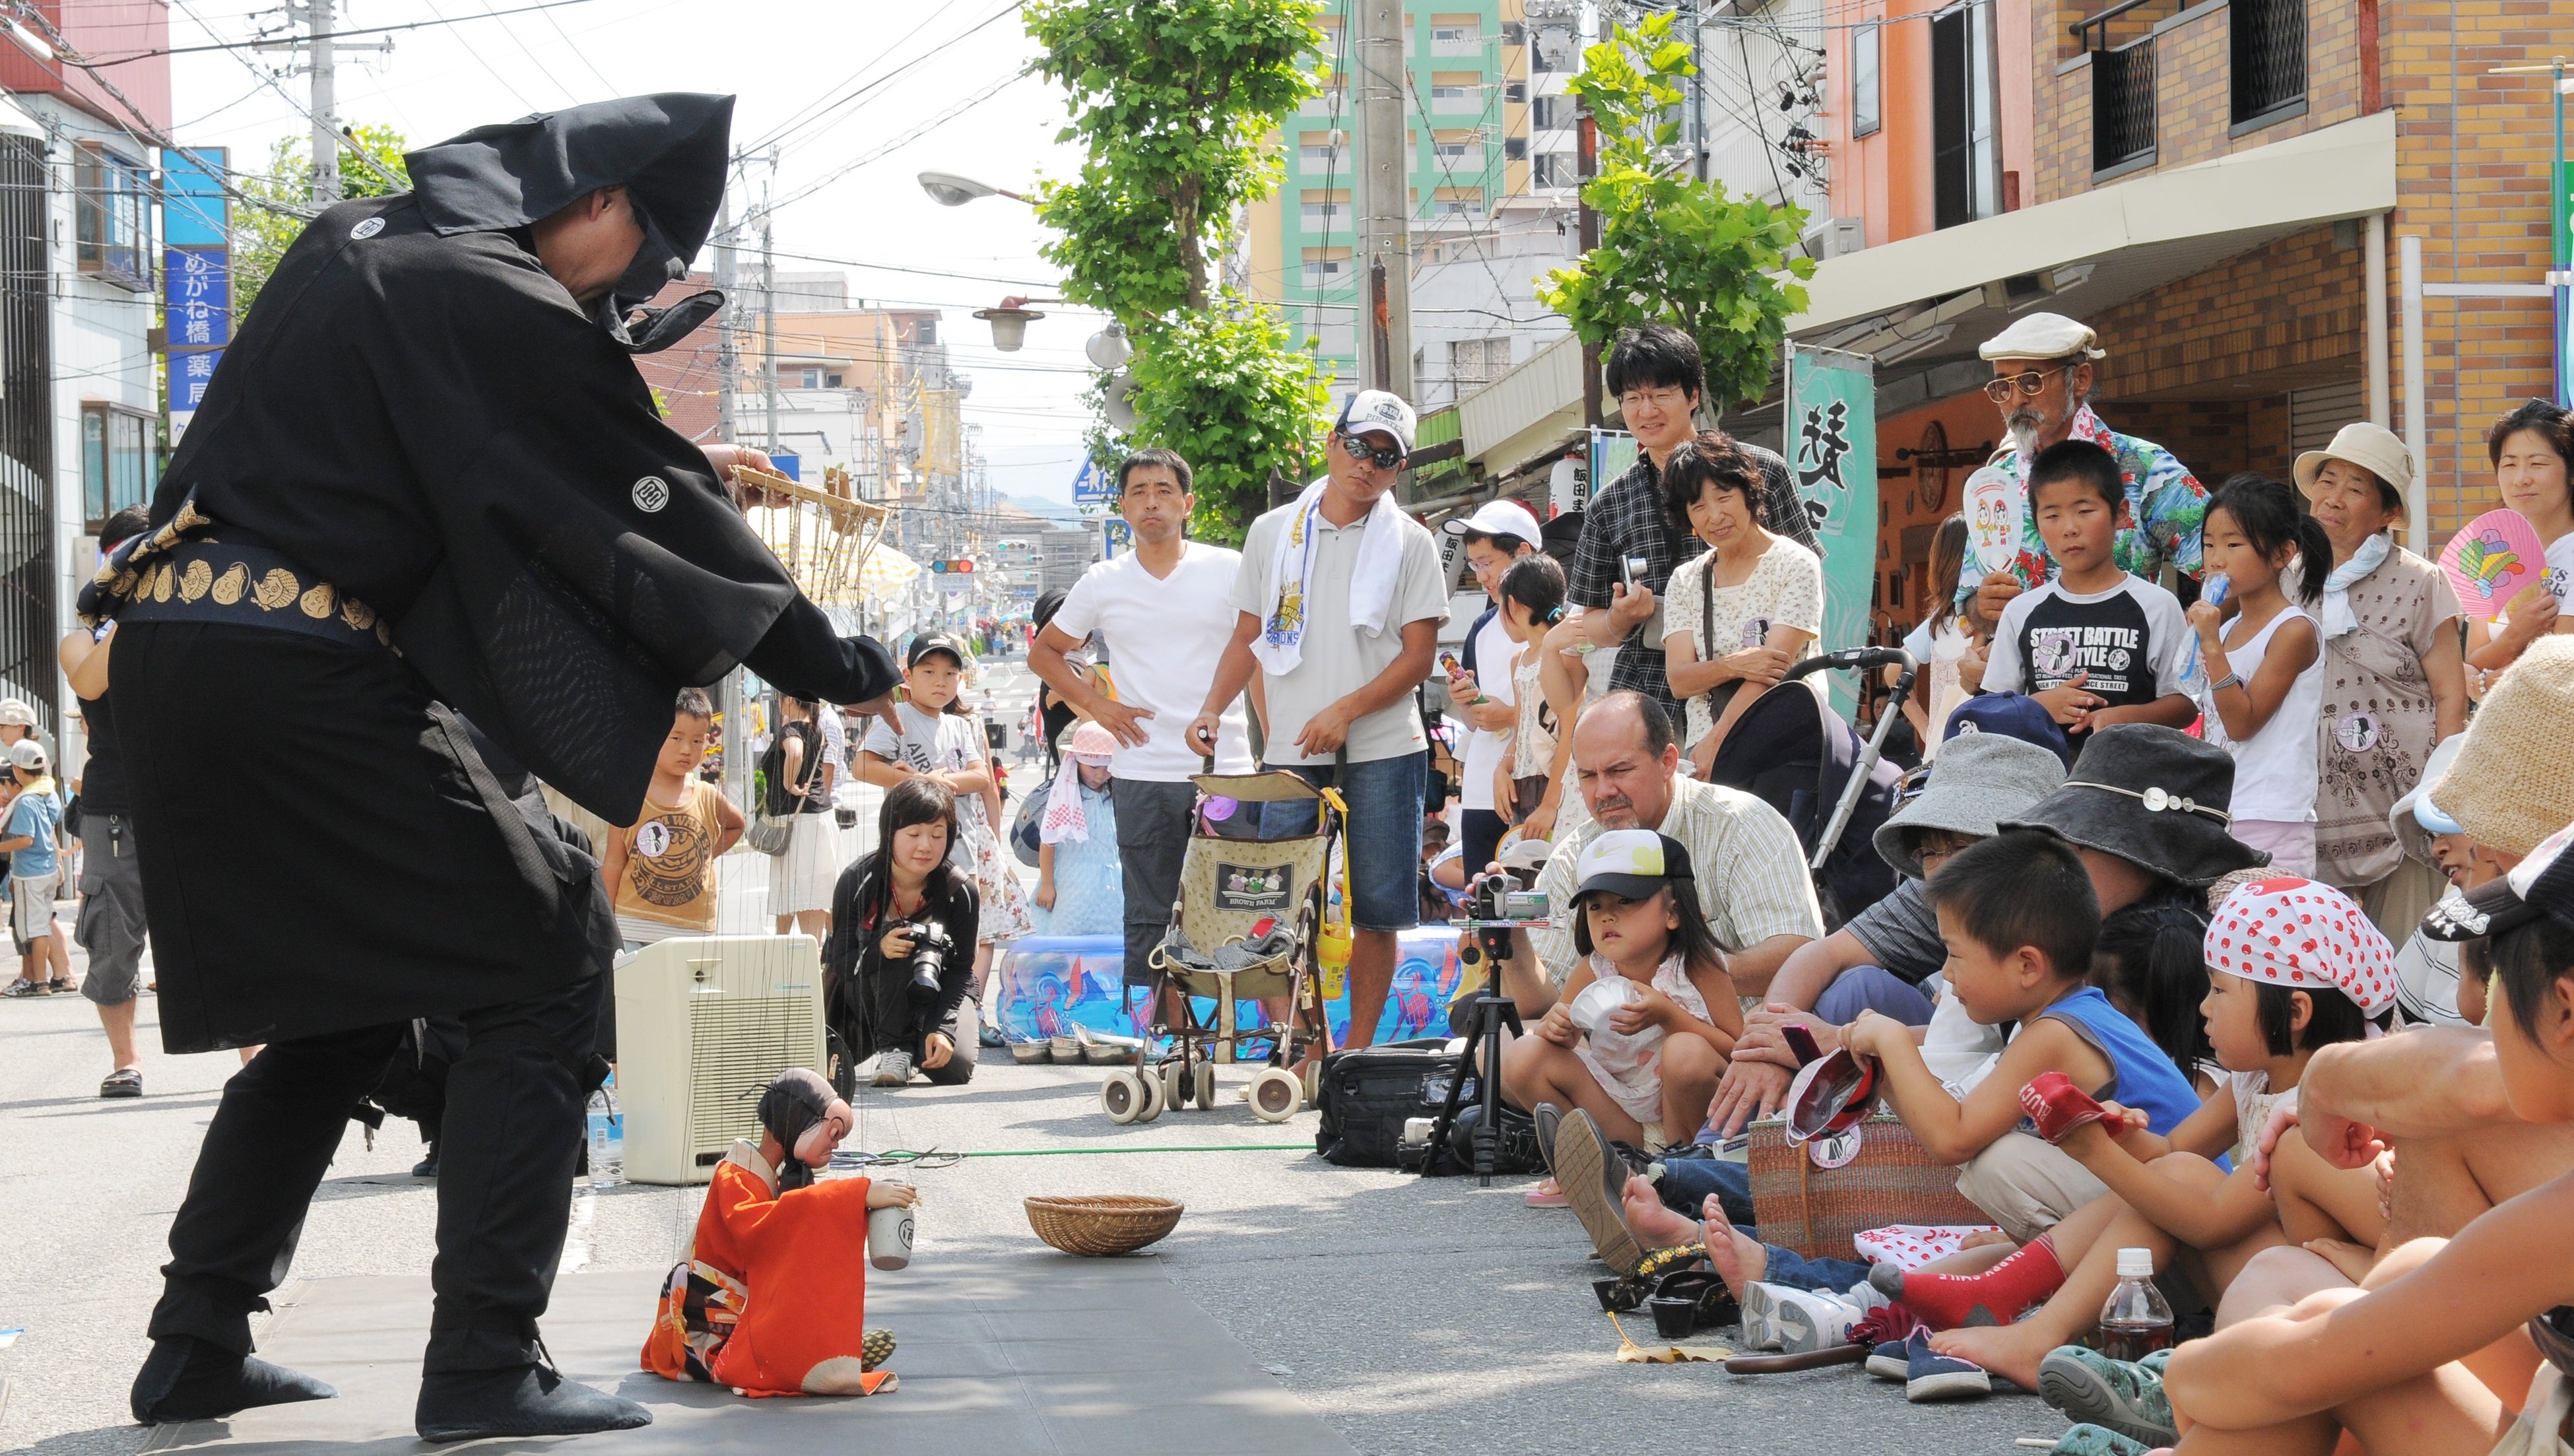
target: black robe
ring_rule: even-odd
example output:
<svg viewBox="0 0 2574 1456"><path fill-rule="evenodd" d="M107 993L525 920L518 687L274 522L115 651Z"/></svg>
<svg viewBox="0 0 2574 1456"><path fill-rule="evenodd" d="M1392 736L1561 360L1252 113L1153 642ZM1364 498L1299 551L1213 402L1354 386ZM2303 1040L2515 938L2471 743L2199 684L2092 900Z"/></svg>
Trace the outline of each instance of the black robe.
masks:
<svg viewBox="0 0 2574 1456"><path fill-rule="evenodd" d="M216 522L248 529L388 622L396 646L439 696L548 782L615 824L635 819L679 687L711 684L739 663L796 695L854 704L891 690L892 658L869 639L839 640L740 516L700 451L660 421L613 305L605 326L541 268L520 217L542 216L594 187L632 181L651 232L615 305L649 291L701 243L720 189L727 98L639 98L480 131L414 155L424 192L344 203L325 212L288 251L241 327L165 477L152 514L167 522L189 495ZM588 129L564 121L604 112Z"/></svg>
<svg viewBox="0 0 2574 1456"><path fill-rule="evenodd" d="M649 96L484 129L413 155L417 193L332 207L289 250L239 330L155 498L156 526L190 502L223 533L246 531L377 614L395 650L332 644L258 625L137 621L123 627L111 672L134 789L147 904L161 974L165 1044L175 1051L305 1036L511 1002L599 973L616 947L596 860L493 769L511 758L613 823L635 820L681 686L710 684L738 664L796 695L863 703L891 690L892 658L874 641L838 638L739 515L700 450L662 424L631 354L672 342L704 309L633 314L701 245L721 187L729 98ZM634 267L602 306L587 312L541 266L526 225L593 189L630 184L648 226Z"/></svg>

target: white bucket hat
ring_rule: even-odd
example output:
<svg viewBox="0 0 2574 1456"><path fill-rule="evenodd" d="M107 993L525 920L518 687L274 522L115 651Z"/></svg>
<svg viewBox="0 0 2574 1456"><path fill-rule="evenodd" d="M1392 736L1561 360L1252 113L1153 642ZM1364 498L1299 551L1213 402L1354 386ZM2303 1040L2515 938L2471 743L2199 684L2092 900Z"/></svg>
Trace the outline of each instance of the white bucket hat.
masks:
<svg viewBox="0 0 2574 1456"><path fill-rule="evenodd" d="M2402 440L2387 429L2366 421L2343 425L2324 450L2303 452L2295 460L2292 474L2297 487L2311 499L2320 468L2327 460L2338 459L2368 471L2395 494L2399 512L2413 477L2413 458Z"/></svg>

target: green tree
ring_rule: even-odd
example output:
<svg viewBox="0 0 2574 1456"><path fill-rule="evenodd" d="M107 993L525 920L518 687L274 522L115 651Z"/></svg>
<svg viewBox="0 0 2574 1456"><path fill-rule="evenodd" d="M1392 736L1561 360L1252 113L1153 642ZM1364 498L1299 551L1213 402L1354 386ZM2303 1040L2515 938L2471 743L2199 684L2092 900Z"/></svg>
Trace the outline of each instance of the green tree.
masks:
<svg viewBox="0 0 2574 1456"><path fill-rule="evenodd" d="M244 176L240 186L246 195L274 205L274 209L240 206L234 208L233 277L235 317L242 317L274 271L278 261L306 228L311 204L312 162L308 143L295 139L282 139L272 144L266 176ZM409 188L403 155L409 148L404 135L388 126L353 126L354 144L343 142L342 188L345 199L384 196ZM361 149L404 185L394 186L351 152Z"/></svg>
<svg viewBox="0 0 2574 1456"><path fill-rule="evenodd" d="M1034 0L1026 11L1026 28L1041 50L1034 69L1065 88L1072 120L1058 139L1081 143L1085 157L1074 179L1039 183L1036 213L1055 235L1042 252L1062 272L1065 300L1106 312L1125 326L1136 353L1129 367L1136 424L1123 434L1101 427L1092 450L1103 462L1151 444L1179 450L1195 469L1199 505L1192 531L1203 539L1235 543L1264 505L1272 470L1302 481L1315 463L1327 399L1313 351L1296 345L1277 312L1213 285L1211 273L1242 207L1273 192L1281 173L1271 135L1317 87L1306 67L1322 43L1319 0Z"/></svg>
<svg viewBox="0 0 2574 1456"><path fill-rule="evenodd" d="M1594 117L1600 134L1598 169L1580 195L1602 218L1601 241L1571 268L1553 271L1537 293L1540 301L1568 319L1584 343L1607 344L1620 330L1651 322L1671 322L1693 334L1706 358L1706 396L1713 407L1765 394L1791 317L1808 307L1803 281L1815 271L1812 259L1789 257L1808 216L1802 209L1729 196L1721 185L1692 178L1678 152L1679 123L1672 119L1695 66L1687 43L1670 35L1677 13L1665 10L1586 49L1581 75L1568 85Z"/></svg>

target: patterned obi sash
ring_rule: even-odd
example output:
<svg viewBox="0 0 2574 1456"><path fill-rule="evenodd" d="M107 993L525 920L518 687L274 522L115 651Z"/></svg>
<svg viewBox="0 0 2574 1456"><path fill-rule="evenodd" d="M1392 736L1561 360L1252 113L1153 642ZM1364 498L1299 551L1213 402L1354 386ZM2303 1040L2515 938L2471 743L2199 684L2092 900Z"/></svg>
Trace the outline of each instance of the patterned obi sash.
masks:
<svg viewBox="0 0 2574 1456"><path fill-rule="evenodd" d="M390 631L374 610L307 572L248 531L222 527L198 511L192 498L168 524L126 542L102 562L93 580L80 594L78 609L82 623L93 628L108 620L192 622L253 626L295 632L355 645L390 646Z"/></svg>

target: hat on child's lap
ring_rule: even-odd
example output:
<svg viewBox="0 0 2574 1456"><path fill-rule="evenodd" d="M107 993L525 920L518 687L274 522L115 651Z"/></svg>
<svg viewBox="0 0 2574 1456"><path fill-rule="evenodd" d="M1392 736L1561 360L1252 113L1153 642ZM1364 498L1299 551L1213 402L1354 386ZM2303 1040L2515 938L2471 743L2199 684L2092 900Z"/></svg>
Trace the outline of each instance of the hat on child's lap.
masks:
<svg viewBox="0 0 2574 1456"><path fill-rule="evenodd" d="M1999 733L1973 732L1949 740L1930 766L1927 785L1918 796L1903 804L1876 830L1872 842L1882 858L1907 876L1922 876L1918 837L1923 830L1945 831L1982 839L1996 833L2000 817L2022 813L2060 785L2065 775L2060 760L2045 747Z"/></svg>
<svg viewBox="0 0 2574 1456"><path fill-rule="evenodd" d="M2500 677L2471 722L2456 757L2429 790L2437 805L2473 839L2499 852L2523 856L2574 817L2574 639L2552 636L2536 639Z"/></svg>
<svg viewBox="0 0 2574 1456"><path fill-rule="evenodd" d="M2268 855L2233 837L2229 831L2234 761L2226 750L2175 729L2154 725L2122 724L2098 729L2091 736L2060 787L2017 816L2000 820L2000 828L2042 828L2074 845L2115 855L2184 885L2203 886L2233 870L2268 864Z"/></svg>

